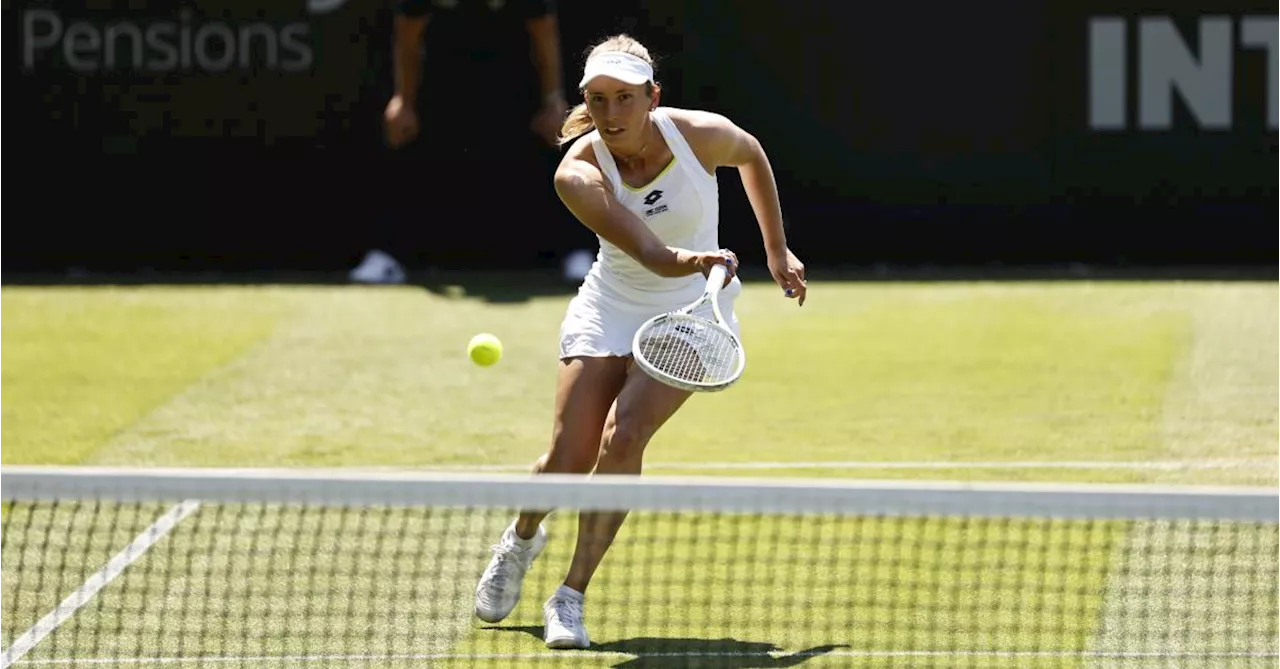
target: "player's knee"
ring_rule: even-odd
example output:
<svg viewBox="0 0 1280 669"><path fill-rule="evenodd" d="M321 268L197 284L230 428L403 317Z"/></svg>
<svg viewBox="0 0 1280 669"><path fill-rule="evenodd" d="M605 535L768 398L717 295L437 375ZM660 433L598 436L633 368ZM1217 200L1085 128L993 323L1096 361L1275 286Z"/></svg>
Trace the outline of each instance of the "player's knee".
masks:
<svg viewBox="0 0 1280 669"><path fill-rule="evenodd" d="M550 452L545 456L540 470L547 473L569 473L573 474L588 473L594 468L598 452L595 444L579 443L570 443L566 440L557 438Z"/></svg>
<svg viewBox="0 0 1280 669"><path fill-rule="evenodd" d="M651 435L651 431L636 422L626 421L619 421L606 429L602 445L603 455L615 461L631 461L641 457Z"/></svg>

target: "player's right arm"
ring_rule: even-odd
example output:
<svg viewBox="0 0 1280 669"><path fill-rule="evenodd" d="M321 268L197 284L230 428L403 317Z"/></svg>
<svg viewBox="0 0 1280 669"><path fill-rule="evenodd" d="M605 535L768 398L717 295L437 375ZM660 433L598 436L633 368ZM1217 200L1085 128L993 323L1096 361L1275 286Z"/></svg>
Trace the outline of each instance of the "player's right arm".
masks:
<svg viewBox="0 0 1280 669"><path fill-rule="evenodd" d="M395 4L393 36L393 56L394 94L387 106L385 113L387 140L391 146L397 147L416 138L418 132L417 113L417 101L421 72L421 42L429 16L429 3L424 0L397 0Z"/></svg>
<svg viewBox="0 0 1280 669"><path fill-rule="evenodd" d="M680 277L698 273L706 274L714 264L722 264L733 255L727 252L699 253L666 245L637 217L617 201L598 167L585 159L575 156L576 151L570 150L554 175L554 185L559 198L581 223L604 239L618 247L647 269L662 277ZM730 277L736 269L736 260L729 265Z"/></svg>

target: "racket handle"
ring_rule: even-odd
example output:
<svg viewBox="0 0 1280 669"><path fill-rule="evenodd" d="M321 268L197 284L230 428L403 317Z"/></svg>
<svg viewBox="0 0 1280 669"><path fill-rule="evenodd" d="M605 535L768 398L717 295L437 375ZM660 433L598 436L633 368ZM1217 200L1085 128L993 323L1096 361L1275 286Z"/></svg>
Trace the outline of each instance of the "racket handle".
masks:
<svg viewBox="0 0 1280 669"><path fill-rule="evenodd" d="M707 292L712 295L719 293L723 286L727 275L727 269L725 265L721 264L715 264L709 271L707 281Z"/></svg>

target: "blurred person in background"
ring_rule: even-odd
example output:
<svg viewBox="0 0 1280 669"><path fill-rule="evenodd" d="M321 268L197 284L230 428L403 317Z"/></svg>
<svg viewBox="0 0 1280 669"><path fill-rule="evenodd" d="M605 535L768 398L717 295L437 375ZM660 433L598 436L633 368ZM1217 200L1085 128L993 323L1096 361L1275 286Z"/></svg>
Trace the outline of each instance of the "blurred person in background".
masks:
<svg viewBox="0 0 1280 669"><path fill-rule="evenodd" d="M394 0L391 63L393 90L382 119L389 171L375 213L380 215L367 226L366 256L350 274L351 281L374 283L399 283L405 278L400 259L436 251L464 262L472 256L485 261L506 249L484 249L485 233L477 234L475 223L503 225L503 238L509 249L532 248L522 244L522 229L533 231L527 220L559 210L550 178L558 161L558 133L567 111L563 83L559 24L554 0ZM475 221L476 209L468 196L494 166L494 157L500 155L504 173L528 175L502 180L505 197L486 201L483 221Z"/></svg>

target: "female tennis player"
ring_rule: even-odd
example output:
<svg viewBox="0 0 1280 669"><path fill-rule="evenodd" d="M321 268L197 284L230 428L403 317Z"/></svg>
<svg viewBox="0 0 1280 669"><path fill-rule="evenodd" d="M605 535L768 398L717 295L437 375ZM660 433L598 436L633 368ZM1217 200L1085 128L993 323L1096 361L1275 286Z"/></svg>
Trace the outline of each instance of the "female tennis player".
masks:
<svg viewBox="0 0 1280 669"><path fill-rule="evenodd" d="M763 237L769 270L786 295L803 305L806 297L805 267L787 247L777 191L770 164L758 140L718 113L659 107L660 91L649 50L626 34L604 40L590 51L579 87L585 100L570 112L561 129L561 144L571 144L555 174L554 186L565 206L600 239L599 255L568 308L560 330L560 358L551 449L535 463L535 473L640 474L644 448L657 431L684 403L691 393L660 383L634 367L631 358L632 337L648 318L688 305L703 293L711 266L727 266L726 285L718 297L726 321L738 332L732 304L741 290L735 253L719 248L717 167L737 167ZM580 515L576 550L565 581L544 604L545 644L552 648L587 648L590 642L583 620L584 591L627 514L585 512ZM541 522L549 511L524 510L492 548L495 554L476 587L476 615L488 623L504 619L517 604L524 575L548 539Z"/></svg>

